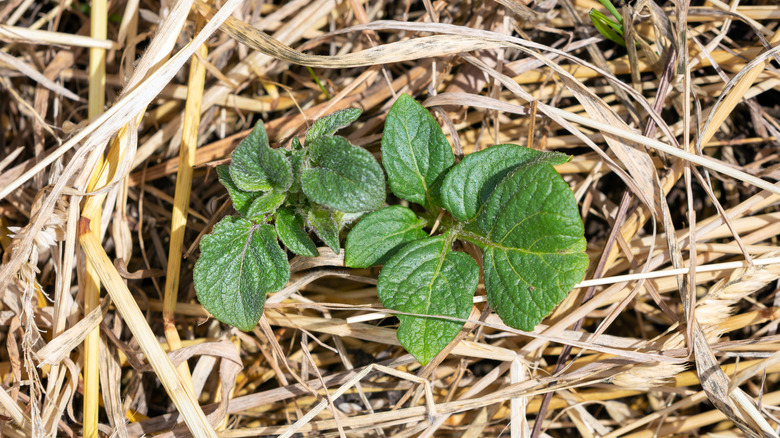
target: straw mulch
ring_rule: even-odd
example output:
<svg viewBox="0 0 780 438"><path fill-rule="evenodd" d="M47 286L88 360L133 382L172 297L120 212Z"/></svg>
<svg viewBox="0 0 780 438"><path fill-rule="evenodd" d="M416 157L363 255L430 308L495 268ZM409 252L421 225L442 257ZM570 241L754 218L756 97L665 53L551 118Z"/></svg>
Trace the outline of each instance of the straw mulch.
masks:
<svg viewBox="0 0 780 438"><path fill-rule="evenodd" d="M396 436L777 436L780 399L777 318L780 314L778 235L780 227L778 172L778 69L780 7L773 1L630 2L620 8L630 43L626 49L604 39L589 22L588 11L606 9L593 0L384 1L332 0L181 2L41 2L14 0L0 4L0 126L0 240L3 256L0 271L0 436L27 436ZM425 368L398 346L395 318L382 313L376 294L377 269L349 270L342 258L323 249L318 259L292 259L292 283L269 299L264 318L252 332L241 332L210 318L196 299L191 276L201 236L233 208L214 172L258 119L264 121L275 147L287 147L314 119L346 107L362 107L364 116L345 133L356 144L378 154L384 117L397 94L409 93L433 111L460 157L494 144L510 142L570 154L574 160L558 167L580 203L591 262L587 278L532 334L507 328L480 299L459 338Z"/></svg>

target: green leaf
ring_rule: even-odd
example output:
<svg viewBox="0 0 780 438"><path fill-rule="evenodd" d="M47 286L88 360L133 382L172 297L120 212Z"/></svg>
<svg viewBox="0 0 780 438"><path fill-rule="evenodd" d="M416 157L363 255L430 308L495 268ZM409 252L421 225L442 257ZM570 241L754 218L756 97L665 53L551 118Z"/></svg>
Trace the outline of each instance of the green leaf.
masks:
<svg viewBox="0 0 780 438"><path fill-rule="evenodd" d="M308 156L312 167L304 169L301 176L302 188L307 197L314 202L348 213L375 210L382 207L385 201L385 188L384 175L380 166L374 157L367 150L351 145L345 138L334 136L326 136L315 139L309 147Z"/></svg>
<svg viewBox="0 0 780 438"><path fill-rule="evenodd" d="M463 253L451 252L443 235L414 241L401 248L385 265L379 276L377 289L380 300L388 309L424 315L440 315L464 319L468 318L472 307L472 298L479 282L479 268L471 257ZM437 318L399 315L400 324L397 334L400 343L424 365L432 359L453 340L465 323Z"/></svg>
<svg viewBox="0 0 780 438"><path fill-rule="evenodd" d="M600 3L617 19L621 26L621 35L622 33L622 28L623 20L622 16L615 7L610 0L599 0Z"/></svg>
<svg viewBox="0 0 780 438"><path fill-rule="evenodd" d="M250 219L255 219L269 213L275 212L278 207L285 201L286 195L284 192L280 192L273 190L263 194L255 199L250 206L247 212L246 217Z"/></svg>
<svg viewBox="0 0 780 438"><path fill-rule="evenodd" d="M300 141L297 137L293 137L291 143L291 150L294 151L298 150L303 149L303 147Z"/></svg>
<svg viewBox="0 0 780 438"><path fill-rule="evenodd" d="M446 175L441 191L443 206L457 219L461 221L471 220L499 183L513 170L519 166L532 160L538 161L542 160L554 165L565 163L571 159L567 155L553 152L544 152L512 144L494 145L481 151L468 155Z"/></svg>
<svg viewBox="0 0 780 438"><path fill-rule="evenodd" d="M514 170L497 186L477 216L476 227L483 238L472 241L483 248L483 267L488 300L506 325L529 332L562 301L575 284L582 280L588 266L588 258L584 252L586 245L583 226L574 196L570 188L550 164L533 162Z"/></svg>
<svg viewBox="0 0 780 438"><path fill-rule="evenodd" d="M290 156L290 161L292 172L293 177L293 181L288 191L292 193L297 193L301 192L301 174L304 162L307 155L307 150L297 149L292 149Z"/></svg>
<svg viewBox="0 0 780 438"><path fill-rule="evenodd" d="M427 222L417 218L416 214L408 208L400 206L391 206L369 214L359 221L347 236L345 247L345 264L351 267L362 268L385 263L403 246L410 242L427 237L427 233L421 229Z"/></svg>
<svg viewBox="0 0 780 438"><path fill-rule="evenodd" d="M445 175L455 161L453 152L440 127L430 113L410 96L404 94L399 97L393 105L388 114L382 138L382 153L383 165L387 173L390 187L396 196L419 204L430 210L440 204L439 191Z"/></svg>
<svg viewBox="0 0 780 438"><path fill-rule="evenodd" d="M233 180L240 189L247 191L268 191L272 189L279 191L286 191L292 183L292 172L290 164L287 159L281 151L270 148L267 135L262 121L258 121L253 130L239 145L233 152L231 158L230 173Z"/></svg>
<svg viewBox="0 0 780 438"><path fill-rule="evenodd" d="M216 319L245 331L253 329L261 317L267 293L277 291L286 285L289 279L290 273L286 254L278 245L274 228L266 224L255 225L245 219L234 217L225 217L214 228L211 234L204 236L200 244L201 255L194 268L194 282L199 301Z"/></svg>
<svg viewBox="0 0 780 438"><path fill-rule="evenodd" d="M626 46L623 27L622 24L615 23L602 13L594 9L591 9L589 15L594 26L604 37L624 47Z"/></svg>
<svg viewBox="0 0 780 438"><path fill-rule="evenodd" d="M320 256L316 246L304 229L303 219L288 208L282 208L277 212L275 224L277 233L279 237L286 247L296 254L306 256L313 257Z"/></svg>
<svg viewBox="0 0 780 438"><path fill-rule="evenodd" d="M308 131L305 140L307 146L317 139L324 136L330 136L339 130L351 124L358 119L362 112L361 108L347 108L321 118L314 122Z"/></svg>
<svg viewBox="0 0 780 438"><path fill-rule="evenodd" d="M339 237L339 229L338 224L331 211L324 209L316 208L308 211L307 218L308 223L312 227L319 238L337 254L340 252Z"/></svg>
<svg viewBox="0 0 780 438"><path fill-rule="evenodd" d="M261 193L255 192L247 192L238 188L232 179L227 165L219 165L216 169L220 183L227 189L234 207L242 216L246 216L251 204Z"/></svg>

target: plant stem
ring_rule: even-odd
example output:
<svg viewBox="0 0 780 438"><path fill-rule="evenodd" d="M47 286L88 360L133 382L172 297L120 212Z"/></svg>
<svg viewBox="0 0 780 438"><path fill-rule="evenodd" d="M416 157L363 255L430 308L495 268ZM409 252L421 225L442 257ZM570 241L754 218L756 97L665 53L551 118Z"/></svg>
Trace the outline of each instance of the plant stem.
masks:
<svg viewBox="0 0 780 438"><path fill-rule="evenodd" d="M83 429L82 433L85 438L98 438L99 408L99 355L100 333L99 328L95 327L87 336L84 342L84 352ZM105 102L106 54L105 49L89 48L89 82L88 115L89 119L94 119L102 113ZM100 280L91 262L87 261L85 267L84 314L86 315L99 306L100 292ZM94 0L90 13L90 33L92 38L103 39L107 38L107 0ZM100 222L102 211L99 207L90 218L94 227L89 231L99 238L101 227ZM99 171L102 166L102 162L98 162L92 174L89 191L94 190L99 180Z"/></svg>
<svg viewBox="0 0 780 438"><path fill-rule="evenodd" d="M174 318L178 294L183 241L186 227L191 191L191 186L200 120L200 115L205 79L205 67L199 60L198 56L192 56L191 61L184 120L182 127L182 135L171 223L171 237L169 247L167 272L165 286L163 310L163 322L165 334L171 351L181 348L181 340L177 331ZM178 370L183 380L191 385L191 376L186 360L179 365ZM197 52L205 59L207 55L207 47L204 43ZM196 25L199 32L203 26L205 19L199 14Z"/></svg>

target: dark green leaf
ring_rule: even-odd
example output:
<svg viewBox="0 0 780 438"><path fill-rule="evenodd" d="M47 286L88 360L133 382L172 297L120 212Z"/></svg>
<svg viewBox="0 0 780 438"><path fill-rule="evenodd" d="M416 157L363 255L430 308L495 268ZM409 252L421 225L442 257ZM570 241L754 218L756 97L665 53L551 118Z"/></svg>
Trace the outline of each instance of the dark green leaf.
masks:
<svg viewBox="0 0 780 438"><path fill-rule="evenodd" d="M297 137L293 137L291 143L291 150L295 151L298 150L303 149L303 147L300 141Z"/></svg>
<svg viewBox="0 0 780 438"><path fill-rule="evenodd" d="M297 149L292 149L290 156L290 161L292 172L293 177L293 181L288 192L297 193L301 192L301 175L303 164L307 154L307 150Z"/></svg>
<svg viewBox="0 0 780 438"><path fill-rule="evenodd" d="M427 222L418 218L412 210L401 206L391 206L369 214L362 219L357 224L348 234L345 245L345 264L350 267L363 268L379 264L383 264L399 250L404 245L415 240L424 238L428 235L421 229Z"/></svg>
<svg viewBox="0 0 780 438"><path fill-rule="evenodd" d="M312 257L317 257L319 253L314 243L305 230L302 218L287 208L282 208L277 212L275 224L277 233L284 245L294 253L300 255Z"/></svg>
<svg viewBox="0 0 780 438"><path fill-rule="evenodd" d="M253 130L239 145L232 154L232 162L230 166L230 173L233 180L240 189L247 191L267 191L273 189L284 192L289 188L292 182L292 173L290 164L282 152L270 148L267 135L262 121L258 121Z"/></svg>
<svg viewBox="0 0 780 438"><path fill-rule="evenodd" d="M555 165L567 162L570 158L564 154L552 152L544 152L512 144L494 145L481 151L468 155L449 172L445 178L441 193L443 205L455 218L461 221L468 221L476 215L480 206L485 202L498 184L513 170L525 163L532 161L543 161Z"/></svg>
<svg viewBox="0 0 780 438"><path fill-rule="evenodd" d="M314 230L318 237L337 254L340 252L339 237L339 229L338 224L331 211L324 209L315 208L308 211L307 220L309 224Z"/></svg>
<svg viewBox="0 0 780 438"><path fill-rule="evenodd" d="M274 212L285 201L286 193L273 190L264 193L253 201L247 212L246 217L252 219L258 218L266 214Z"/></svg>
<svg viewBox="0 0 780 438"><path fill-rule="evenodd" d="M227 189L234 207L242 216L246 216L251 204L261 193L255 192L247 192L238 188L235 184L232 179L227 165L221 165L216 168L219 180L223 186Z"/></svg>
<svg viewBox="0 0 780 438"><path fill-rule="evenodd" d="M414 241L401 248L386 264L380 274L377 287L379 297L385 307L402 312L433 316L437 315L465 319L469 316L472 306L472 298L479 282L479 269L475 261L467 254L450 251L443 236ZM432 359L453 340L465 323L437 318L399 315L400 324L397 334L400 343L424 365Z"/></svg>
<svg viewBox="0 0 780 438"><path fill-rule="evenodd" d="M204 236L200 244L201 255L195 266L193 277L199 301L216 319L245 331L254 329L262 314L267 293L277 291L287 283L290 273L286 255L279 247L273 227L265 224L253 225L249 220L233 217L225 217L214 228L212 234Z"/></svg>
<svg viewBox="0 0 780 438"><path fill-rule="evenodd" d="M356 212L376 210L385 203L385 188L384 175L376 159L367 150L351 145L345 138L334 136L318 137L309 146L308 155L312 167L304 169L301 176L303 193L314 202L345 212Z"/></svg>
<svg viewBox="0 0 780 438"><path fill-rule="evenodd" d="M396 196L422 205L430 210L436 205L440 205L439 193L445 174L454 163L454 154L439 125L428 111L408 95L403 94L398 98L388 113L382 139L382 152L383 166L387 172L390 188Z"/></svg>
<svg viewBox="0 0 780 438"><path fill-rule="evenodd" d="M314 122L308 131L305 140L307 146L317 139L324 136L331 136L340 129L348 126L358 119L363 110L359 108L347 108L321 118Z"/></svg>
<svg viewBox="0 0 780 438"><path fill-rule="evenodd" d="M483 265L488 301L507 325L530 332L564 298L576 283L582 280L588 265L588 258L584 252L586 245L583 227L573 192L549 163L533 163L520 167L508 175L496 188L478 214L476 221L477 229L484 239L475 242L484 249Z"/></svg>

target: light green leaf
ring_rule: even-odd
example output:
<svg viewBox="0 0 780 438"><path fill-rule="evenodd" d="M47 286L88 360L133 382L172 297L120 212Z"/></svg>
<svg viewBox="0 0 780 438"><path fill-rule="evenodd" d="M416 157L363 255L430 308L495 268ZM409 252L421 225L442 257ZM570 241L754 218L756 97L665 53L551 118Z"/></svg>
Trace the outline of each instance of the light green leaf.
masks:
<svg viewBox="0 0 780 438"><path fill-rule="evenodd" d="M321 118L314 122L308 131L305 140L307 146L317 139L324 136L330 136L339 130L351 124L358 119L362 112L361 108L347 108Z"/></svg>
<svg viewBox="0 0 780 438"><path fill-rule="evenodd" d="M618 21L618 22L621 26L621 34L622 32L622 28L623 20L622 16L615 7L612 3L611 0L599 0L599 4L600 2Z"/></svg>
<svg viewBox="0 0 780 438"><path fill-rule="evenodd" d="M290 164L287 159L281 151L270 148L267 135L262 121L258 121L253 130L239 145L233 152L231 156L230 175L237 186L241 189L247 191L267 191L273 189L280 191L286 191L292 183L292 172Z"/></svg>
<svg viewBox="0 0 780 438"><path fill-rule="evenodd" d="M513 170L522 164L532 161L543 161L555 165L565 163L571 159L567 155L554 152L544 152L512 144L494 145L482 151L469 154L446 175L441 192L443 206L457 219L461 221L471 220L499 183Z"/></svg>
<svg viewBox="0 0 780 438"><path fill-rule="evenodd" d="M277 212L275 224L277 233L284 245L294 253L300 255L312 257L317 257L319 253L314 243L304 229L303 219L288 208L282 208Z"/></svg>
<svg viewBox="0 0 780 438"><path fill-rule="evenodd" d="M380 273L377 289L380 300L388 309L424 315L440 315L464 319L468 318L472 307L472 298L479 282L479 268L471 257L463 253L451 252L443 236L414 241L401 248L386 264ZM440 318L399 315L400 324L397 334L400 343L424 365L432 359L453 340L465 323Z"/></svg>
<svg viewBox="0 0 780 438"><path fill-rule="evenodd" d="M575 284L582 280L588 266L588 258L584 252L586 245L583 226L572 190L549 163L533 163L520 167L508 175L496 188L478 214L475 227L483 238L471 240L483 249L483 267L488 300L506 325L529 332L562 301Z"/></svg>
<svg viewBox="0 0 780 438"><path fill-rule="evenodd" d="M308 223L312 227L319 238L337 254L340 252L339 237L339 229L338 224L331 211L319 208L315 208L308 211L307 218Z"/></svg>
<svg viewBox="0 0 780 438"><path fill-rule="evenodd" d="M264 193L253 201L247 212L246 217L250 219L255 219L260 217L269 213L275 212L278 207L285 201L286 195L284 192L279 192L275 190Z"/></svg>
<svg viewBox="0 0 780 438"><path fill-rule="evenodd" d="M427 233L421 229L427 222L417 218L416 214L408 208L400 206L391 206L369 214L359 221L348 234L345 246L345 264L350 267L363 268L379 264L383 264L398 251L401 247L410 242L427 237Z"/></svg>
<svg viewBox="0 0 780 438"><path fill-rule="evenodd" d="M232 179L227 165L219 165L216 169L220 183L227 189L234 207L242 216L246 216L251 204L261 193L255 192L247 192L238 188Z"/></svg>
<svg viewBox="0 0 780 438"><path fill-rule="evenodd" d="M412 98L404 94L399 97L389 111L385 125L382 140L382 153L383 165L387 173L390 187L396 196L419 204L431 210L440 205L440 188L446 173L454 163L454 154L439 125L429 112Z"/></svg>
<svg viewBox="0 0 780 438"><path fill-rule="evenodd" d="M626 46L623 27L622 24L615 23L602 13L594 9L591 9L589 15L594 26L604 37L624 47Z"/></svg>
<svg viewBox="0 0 780 438"><path fill-rule="evenodd" d="M376 159L367 150L351 145L345 138L334 136L317 137L309 146L308 155L312 167L303 170L301 177L303 193L314 202L348 213L375 210L381 207L385 200L385 186L384 175Z"/></svg>
<svg viewBox="0 0 780 438"><path fill-rule="evenodd" d="M286 254L279 247L273 227L266 224L256 225L245 219L233 217L225 217L214 228L212 233L204 236L200 244L201 255L195 266L193 275L196 292L202 305L217 319L245 331L253 329L261 317L267 293L278 291L289 281L290 272Z"/></svg>

